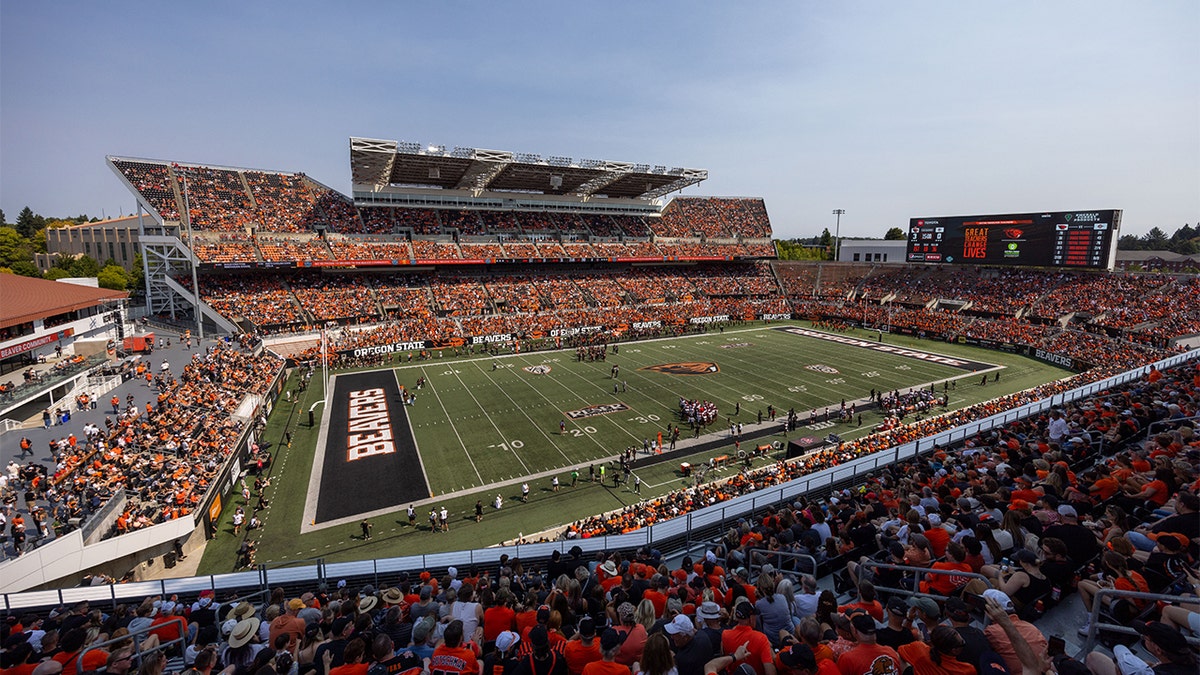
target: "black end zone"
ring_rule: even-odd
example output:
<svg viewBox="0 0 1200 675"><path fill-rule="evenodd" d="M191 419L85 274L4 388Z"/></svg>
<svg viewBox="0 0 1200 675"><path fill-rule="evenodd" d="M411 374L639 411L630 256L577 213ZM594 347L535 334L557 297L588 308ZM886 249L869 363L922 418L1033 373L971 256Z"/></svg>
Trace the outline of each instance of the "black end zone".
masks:
<svg viewBox="0 0 1200 675"><path fill-rule="evenodd" d="M329 413L330 417L315 520L319 523L345 518L372 511L399 507L430 496L394 372L386 370L337 376Z"/></svg>

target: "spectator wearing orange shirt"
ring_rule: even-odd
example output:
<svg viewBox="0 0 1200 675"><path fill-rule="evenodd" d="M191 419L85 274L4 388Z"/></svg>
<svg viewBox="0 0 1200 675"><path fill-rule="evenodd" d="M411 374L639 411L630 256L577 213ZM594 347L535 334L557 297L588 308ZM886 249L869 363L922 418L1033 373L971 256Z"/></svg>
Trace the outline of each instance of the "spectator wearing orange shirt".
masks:
<svg viewBox="0 0 1200 675"><path fill-rule="evenodd" d="M882 622L884 617L882 604L876 598L876 591L873 583L866 581L861 581L858 586L858 598L856 602L837 607L839 612L844 614L857 609L865 612L876 621Z"/></svg>
<svg viewBox="0 0 1200 675"><path fill-rule="evenodd" d="M285 633L290 637L287 649L294 654L300 641L304 636L306 628L306 622L298 617L298 612L306 608L306 603L299 598L294 598L288 602L285 612L271 621L269 631L269 644L274 645L277 637Z"/></svg>
<svg viewBox="0 0 1200 675"><path fill-rule="evenodd" d="M481 665L472 643L464 643L464 626L462 621L457 619L452 621L447 625L443 634L443 642L436 647L430 660L429 667L430 672L435 675L481 675Z"/></svg>
<svg viewBox="0 0 1200 675"><path fill-rule="evenodd" d="M595 622L591 617L585 616L579 622L578 633L563 646L563 653L566 659L568 672L572 675L580 675L589 663L602 660L601 646L596 638Z"/></svg>

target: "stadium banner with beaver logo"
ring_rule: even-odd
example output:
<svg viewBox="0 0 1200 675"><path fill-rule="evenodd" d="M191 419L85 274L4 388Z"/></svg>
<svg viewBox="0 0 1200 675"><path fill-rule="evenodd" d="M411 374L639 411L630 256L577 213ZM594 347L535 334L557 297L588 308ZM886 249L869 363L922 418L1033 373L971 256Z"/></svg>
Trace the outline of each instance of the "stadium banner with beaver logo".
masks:
<svg viewBox="0 0 1200 675"><path fill-rule="evenodd" d="M328 418L329 422L321 465L320 488L315 517L317 523L335 520L381 509L396 507L430 497L408 420L400 388L393 371L384 371L342 374L335 377Z"/></svg>
<svg viewBox="0 0 1200 675"><path fill-rule="evenodd" d="M711 362L678 362L674 363L661 364L640 368L639 370L656 372L660 373L676 375L701 375L717 373L720 370L718 364Z"/></svg>

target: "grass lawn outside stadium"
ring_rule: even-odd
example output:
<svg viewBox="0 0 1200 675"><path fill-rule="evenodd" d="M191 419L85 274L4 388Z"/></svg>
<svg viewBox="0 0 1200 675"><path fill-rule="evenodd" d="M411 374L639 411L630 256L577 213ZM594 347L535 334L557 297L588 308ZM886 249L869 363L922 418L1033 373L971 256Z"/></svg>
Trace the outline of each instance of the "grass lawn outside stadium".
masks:
<svg viewBox="0 0 1200 675"><path fill-rule="evenodd" d="M956 409L1068 376L1070 372L1024 356L962 345L884 334L883 344L972 363L957 366L794 334L780 328L810 326L806 321L743 325L692 336L621 344L605 361L577 362L574 349L489 357L445 358L408 362L363 377L398 383L416 394L416 404L400 407L408 422L394 423L398 455L409 454L409 465L371 465L369 456L347 466L345 435L329 433L330 412L317 405L317 427L309 427L307 411L323 397L319 374L291 403L281 397L262 437L276 444L268 507L258 513L264 528L253 533L260 563L298 563L315 558L344 561L486 547L632 504L691 484L679 472L680 457L634 470L642 482L640 496L631 484L588 483L588 467L614 459L623 449L654 439L671 424L681 424L680 446L704 442L706 449L682 460L695 465L735 451L728 421L744 423L743 450L785 438L781 421L794 406L802 424L787 437L838 435L847 440L865 435L884 419L876 409L862 410L863 424L835 422L840 403L866 399L870 390L898 390L950 380L949 409ZM240 494L227 505L218 536L208 543L198 571L202 574L232 572L242 535L234 535L230 518ZM696 441L678 414L679 397L716 402L720 416ZM428 526L428 512L444 506L449 512L449 533L433 533ZM415 496L417 527L411 527L396 490ZM835 420L807 427L810 411L828 406ZM758 410L766 417L768 404L776 407L781 419L767 428L756 425ZM734 463L709 472L705 481L719 480L740 470ZM855 330L843 335L878 344L876 332ZM336 518L316 518L317 502L336 507ZM374 528L371 540L362 539L359 523L364 513ZM474 522L476 499L485 503L483 523ZM688 363L685 375L654 367ZM783 456L781 450L753 462L757 468ZM530 502L520 503L521 482L530 483ZM386 473L371 475L370 466L393 466ZM294 372L287 387L296 393L300 375ZM580 471L579 486L570 487L573 467ZM287 429L293 435L290 449L281 442ZM360 472L347 481L339 467ZM500 511L491 506L498 493L504 500ZM428 381L423 389L412 390L420 376ZM560 491L551 491L552 476L559 477ZM980 369L993 373L982 387ZM770 436L752 440L751 435L769 431Z"/></svg>

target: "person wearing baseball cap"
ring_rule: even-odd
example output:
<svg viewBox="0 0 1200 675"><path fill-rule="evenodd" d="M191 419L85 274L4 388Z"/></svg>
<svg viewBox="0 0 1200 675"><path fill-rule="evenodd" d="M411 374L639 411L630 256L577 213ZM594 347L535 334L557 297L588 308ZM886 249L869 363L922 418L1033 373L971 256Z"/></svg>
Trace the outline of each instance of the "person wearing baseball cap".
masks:
<svg viewBox="0 0 1200 675"><path fill-rule="evenodd" d="M276 638L280 635L287 634L289 638L288 651L295 653L297 644L302 640L305 634L307 623L298 616L299 611L305 609L306 603L298 598L294 598L286 604L286 611L273 619L270 623L268 644L274 645Z"/></svg>
<svg viewBox="0 0 1200 675"><path fill-rule="evenodd" d="M606 628L599 639L600 645L601 659L587 664L582 671L582 675L629 675L631 671L629 667L616 662L616 658L627 635L612 628Z"/></svg>
<svg viewBox="0 0 1200 675"><path fill-rule="evenodd" d="M1011 626L1028 644L1036 656L1040 658L1046 654L1048 646L1047 639L1036 626L1018 618L1015 606L1010 597L1002 591L995 589L988 589L982 595L986 603L1007 615L1007 621ZM993 621L983 630L993 651L1001 657L1011 672L1021 672L1022 665L1012 641L999 621Z"/></svg>
<svg viewBox="0 0 1200 675"><path fill-rule="evenodd" d="M1093 532L1079 523L1077 511L1068 504L1058 506L1057 511L1061 523L1044 528L1043 537L1052 537L1063 541L1067 545L1072 562L1079 566L1094 558L1100 552L1101 546L1099 540Z"/></svg>
<svg viewBox="0 0 1200 675"><path fill-rule="evenodd" d="M877 629L876 636L877 644L897 649L906 644L916 641L918 637L912 626L912 621L909 617L909 608L904 600L898 596L893 596L888 601L886 614L888 622L885 627Z"/></svg>
<svg viewBox="0 0 1200 675"><path fill-rule="evenodd" d="M857 644L838 658L837 664L841 675L901 675L901 661L897 651L889 647L877 644L877 627L874 619L866 613L858 613L851 618L852 631Z"/></svg>
<svg viewBox="0 0 1200 675"><path fill-rule="evenodd" d="M715 650L707 632L698 630L690 617L680 614L664 625L664 630L671 641L675 652L675 665L679 675L704 675L704 665L715 656Z"/></svg>
<svg viewBox="0 0 1200 675"><path fill-rule="evenodd" d="M507 629L498 634L493 642L494 648L485 655L483 662L483 673L490 675L494 674L513 673L519 662L517 648L521 637L515 632Z"/></svg>
<svg viewBox="0 0 1200 675"><path fill-rule="evenodd" d="M982 673L981 658L984 652L991 652L991 647L983 631L973 625L970 609L964 600L957 597L951 597L944 602L944 613L950 624L959 634L963 638L965 646L957 657L961 661L975 666L977 670Z"/></svg>
<svg viewBox="0 0 1200 675"><path fill-rule="evenodd" d="M830 659L826 659L818 663L811 647L803 643L792 643L778 652L776 659L776 667L779 675L839 675L840 673L834 661Z"/></svg>
<svg viewBox="0 0 1200 675"><path fill-rule="evenodd" d="M1185 637L1178 629L1157 621L1153 622L1134 622L1133 626L1141 636L1144 647L1158 662L1152 666L1136 656L1125 645L1117 645L1113 650L1114 657L1110 658L1095 650L1087 656L1085 663L1093 675L1194 675L1197 671L1196 658Z"/></svg>
<svg viewBox="0 0 1200 675"><path fill-rule="evenodd" d="M585 615L579 619L576 634L569 640L561 645L562 651L566 659L569 675L581 675L583 668L592 661L599 661L602 657L599 643L596 637L595 620L590 616Z"/></svg>
<svg viewBox="0 0 1200 675"><path fill-rule="evenodd" d="M776 675L773 650L765 634L755 628L756 608L747 598L741 598L735 605L733 615L736 625L723 631L721 638L721 651L726 654L732 654L742 645L746 645L747 657L743 660L759 675Z"/></svg>

